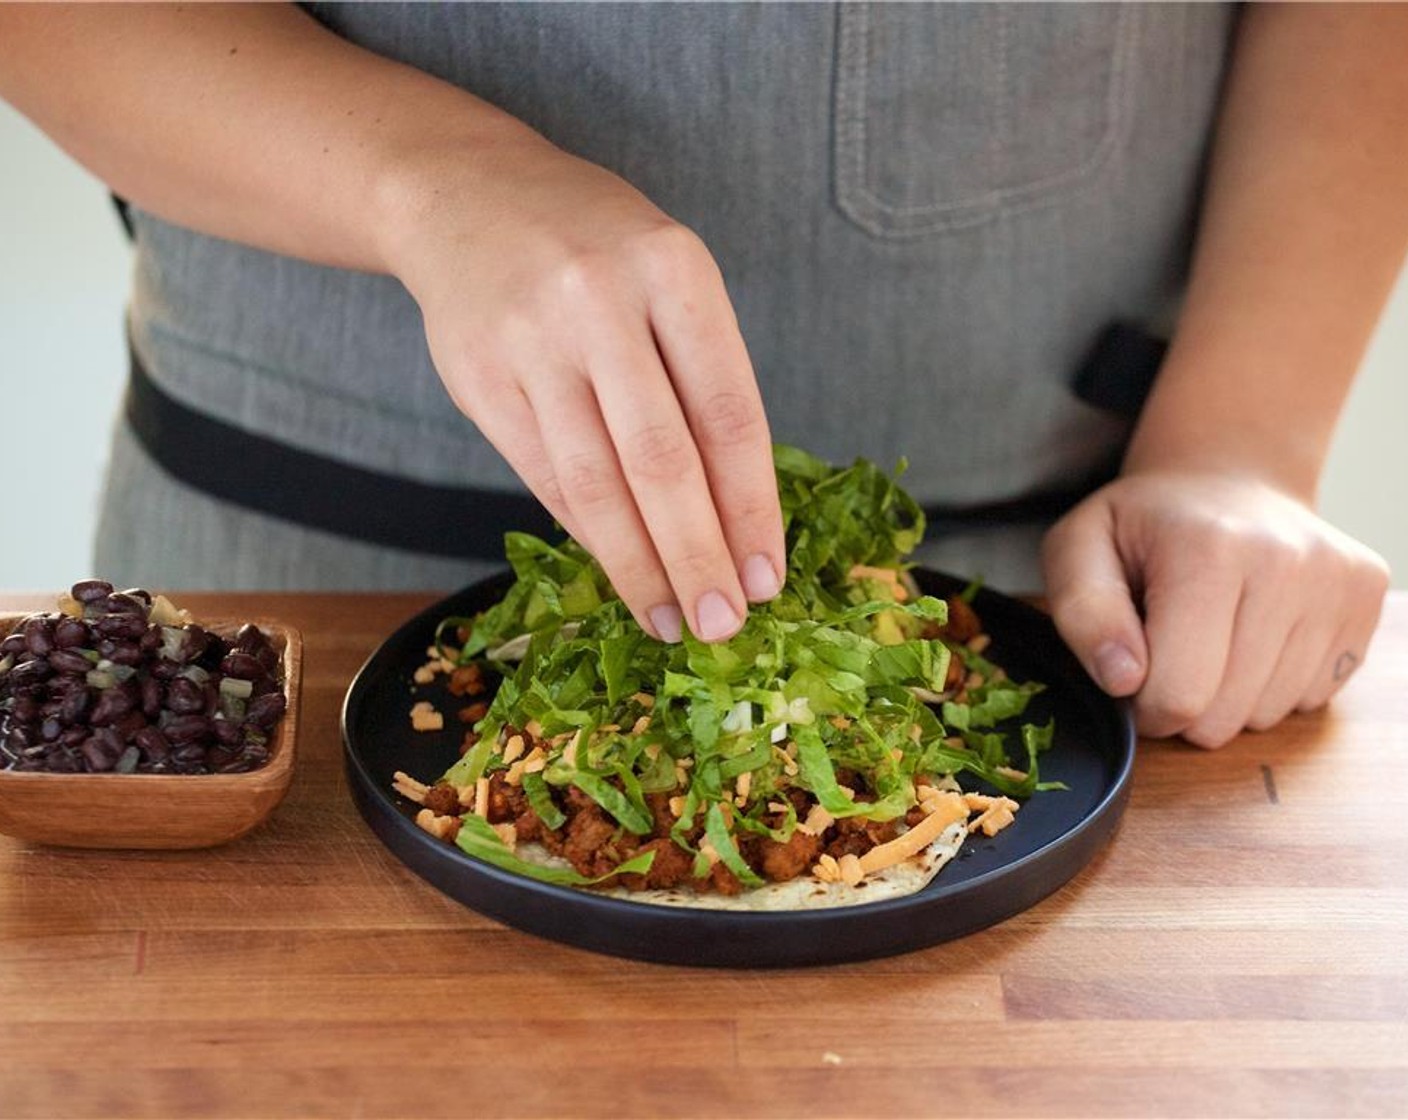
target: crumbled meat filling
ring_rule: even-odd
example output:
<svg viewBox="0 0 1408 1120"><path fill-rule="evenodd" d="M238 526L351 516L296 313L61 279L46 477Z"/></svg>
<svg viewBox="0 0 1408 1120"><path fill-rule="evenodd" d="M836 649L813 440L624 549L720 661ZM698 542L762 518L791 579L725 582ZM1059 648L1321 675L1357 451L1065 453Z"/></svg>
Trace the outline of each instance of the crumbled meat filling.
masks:
<svg viewBox="0 0 1408 1120"><path fill-rule="evenodd" d="M426 794L423 802L424 806L438 816L460 816L464 810L460 803L457 791L455 787L445 782L441 782L432 787Z"/></svg>
<svg viewBox="0 0 1408 1120"><path fill-rule="evenodd" d="M778 882L790 880L807 872L815 861L821 847L821 836L807 835L799 830L794 832L786 843L781 843L765 837L759 844L761 872L765 878Z"/></svg>

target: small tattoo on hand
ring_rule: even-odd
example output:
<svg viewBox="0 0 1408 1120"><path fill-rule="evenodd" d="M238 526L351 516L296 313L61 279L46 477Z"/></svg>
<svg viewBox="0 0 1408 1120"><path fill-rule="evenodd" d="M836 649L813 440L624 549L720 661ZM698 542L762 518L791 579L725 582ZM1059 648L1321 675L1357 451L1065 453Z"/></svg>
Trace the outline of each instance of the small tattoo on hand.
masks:
<svg viewBox="0 0 1408 1120"><path fill-rule="evenodd" d="M1359 657L1351 651L1346 650L1339 655L1335 662L1333 670L1333 679L1337 682L1343 681L1352 673L1359 663Z"/></svg>

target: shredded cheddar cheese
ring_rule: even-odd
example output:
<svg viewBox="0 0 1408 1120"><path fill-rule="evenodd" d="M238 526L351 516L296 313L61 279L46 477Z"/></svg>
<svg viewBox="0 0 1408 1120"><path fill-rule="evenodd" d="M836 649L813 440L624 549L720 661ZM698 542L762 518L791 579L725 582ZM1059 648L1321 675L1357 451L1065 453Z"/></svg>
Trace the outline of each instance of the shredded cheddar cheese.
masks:
<svg viewBox="0 0 1408 1120"><path fill-rule="evenodd" d="M942 799L934 798L926 802L927 815L920 823L894 839L871 849L858 859L864 874L870 874L899 863L917 854L936 839L948 826L968 817L968 807L961 796L946 793Z"/></svg>
<svg viewBox="0 0 1408 1120"><path fill-rule="evenodd" d="M511 851L516 848L517 840L517 830L515 825L511 823L499 823L491 826Z"/></svg>
<svg viewBox="0 0 1408 1120"><path fill-rule="evenodd" d="M393 776L393 788L404 797L418 804L422 804L431 787L419 781L402 771L397 771Z"/></svg>
<svg viewBox="0 0 1408 1120"><path fill-rule="evenodd" d="M820 835L834 823L835 818L819 804L815 804L809 811L805 821L799 822L797 828L805 834L815 836Z"/></svg>
<svg viewBox="0 0 1408 1120"><path fill-rule="evenodd" d="M418 813L415 819L416 825L442 841L448 841L452 839L458 830L460 821L453 817L437 815L429 809L423 808Z"/></svg>
<svg viewBox="0 0 1408 1120"><path fill-rule="evenodd" d="M901 582L899 570L855 564L848 573L850 580L866 579L889 585L896 602L905 602L909 597L908 589Z"/></svg>
<svg viewBox="0 0 1408 1120"><path fill-rule="evenodd" d="M418 732L435 731L442 730L444 726L444 715L427 701L420 701L413 705L410 711L412 729Z"/></svg>
<svg viewBox="0 0 1408 1120"><path fill-rule="evenodd" d="M516 734L509 737L503 749L502 757L505 764L511 764L523 755L525 750L525 742L522 735Z"/></svg>

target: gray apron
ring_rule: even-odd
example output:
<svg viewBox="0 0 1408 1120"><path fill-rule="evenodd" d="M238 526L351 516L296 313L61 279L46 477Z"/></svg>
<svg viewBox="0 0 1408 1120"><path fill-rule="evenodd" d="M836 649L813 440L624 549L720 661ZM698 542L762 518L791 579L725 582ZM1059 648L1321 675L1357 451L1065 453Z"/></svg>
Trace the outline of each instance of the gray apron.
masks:
<svg viewBox="0 0 1408 1120"><path fill-rule="evenodd" d="M1070 379L1102 327L1119 319L1166 331L1185 281L1198 192L1233 21L1225 5L314 5L309 10L340 36L443 77L508 110L566 149L614 170L703 237L719 261L760 381L774 436L839 462L861 454L885 464L908 458L907 485L923 502L955 506L1006 502L1092 477L1124 444L1130 422L1084 403ZM396 280L317 266L206 236L134 210L137 262L129 317L133 346L154 383L174 399L234 426L337 461L434 485L521 489L521 483L471 422L457 412L431 366L417 307ZM454 587L484 570L484 563L415 554L296 525L211 498L161 470L120 421L103 502L95 569L114 580L170 587ZM1036 589L1039 523L933 535L924 559L1009 589Z"/></svg>

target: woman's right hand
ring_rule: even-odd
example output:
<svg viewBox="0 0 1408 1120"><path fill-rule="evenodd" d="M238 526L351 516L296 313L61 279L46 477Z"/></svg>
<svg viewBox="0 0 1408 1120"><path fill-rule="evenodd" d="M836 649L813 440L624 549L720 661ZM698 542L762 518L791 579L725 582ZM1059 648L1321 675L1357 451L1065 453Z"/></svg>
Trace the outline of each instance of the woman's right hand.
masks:
<svg viewBox="0 0 1408 1120"><path fill-rule="evenodd" d="M398 180L387 257L423 312L432 358L454 402L484 433L556 519L595 556L643 628L668 642L679 639L681 620L701 640L727 639L742 625L747 602L770 599L779 591L786 560L769 431L756 381L719 269L701 240L616 175L560 150L514 121L497 142L477 145L474 153L436 152Z"/></svg>
<svg viewBox="0 0 1408 1120"><path fill-rule="evenodd" d="M740 628L747 601L773 597L785 572L782 528L767 425L751 366L717 267L698 238L608 171L564 153L521 122L458 87L343 40L294 5L0 5L0 92L132 204L192 229L325 265L391 273L404 283L422 308L433 359L452 397L566 528L594 553L642 625L662 638L677 639L682 619L701 639L721 640Z"/></svg>

